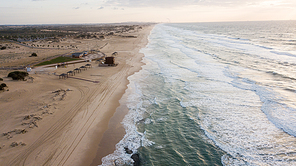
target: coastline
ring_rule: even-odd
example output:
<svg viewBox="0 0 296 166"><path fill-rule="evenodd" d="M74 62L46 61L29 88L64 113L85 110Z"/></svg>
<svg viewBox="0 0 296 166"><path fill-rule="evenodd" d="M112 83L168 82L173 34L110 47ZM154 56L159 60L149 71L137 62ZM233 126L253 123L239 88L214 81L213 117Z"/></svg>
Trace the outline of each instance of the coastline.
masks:
<svg viewBox="0 0 296 166"><path fill-rule="evenodd" d="M5 80L9 85L10 91L0 94L0 106L1 110L6 110L1 112L1 125L0 130L2 133L13 133L12 138L1 136L0 141L1 145L0 154L0 165L90 165L96 157L97 151L100 150L99 146L106 130L108 129L109 121L120 105L119 101L127 88L128 82L127 77L140 70L143 64L141 61L144 55L138 51L148 43L148 36L153 26L149 26L136 33L137 38L112 37L108 43L101 51L108 55L116 51L120 54L115 58L119 65L115 67L99 67L94 62L90 62L94 67L76 76L87 80L100 81L98 83L69 79L61 80L51 73L56 72L58 74L79 66L71 65L64 69L49 69L46 74L34 74L34 83L10 81L7 77ZM24 127L24 118L29 114L41 120L37 122L39 127L27 128L25 134L17 134L12 132ZM64 94L65 99L60 96L52 93L58 89L70 89L70 91ZM11 147L11 142L21 142L25 144L24 146ZM110 141L107 146L113 148L117 142ZM82 66L87 63L81 63ZM118 136L119 139L121 133Z"/></svg>
<svg viewBox="0 0 296 166"><path fill-rule="evenodd" d="M134 57L129 63L132 67L129 72L125 77L120 88L117 88L117 95L114 95L113 101L116 102L116 106L115 103L110 111L113 115L107 119L111 119L107 122L107 126L105 132L99 134L99 137L96 137L92 140L95 142L91 145L97 144L97 148L89 152L96 156L91 158L93 159L91 163L86 165L96 166L102 164L101 159L109 154L114 152L116 144L122 139L125 134L125 131L121 123L124 117L128 113L128 109L125 104L125 99L123 99L123 103L118 103L122 98L124 94L128 84L129 84L128 77L141 70L141 69L144 64L142 61L144 54L139 52L140 50L148 44L148 37L150 33L154 26L153 24L145 29L146 32L143 35L141 41L138 46L133 52L135 53ZM84 163L91 160L86 159ZM95 139L100 138L99 142Z"/></svg>

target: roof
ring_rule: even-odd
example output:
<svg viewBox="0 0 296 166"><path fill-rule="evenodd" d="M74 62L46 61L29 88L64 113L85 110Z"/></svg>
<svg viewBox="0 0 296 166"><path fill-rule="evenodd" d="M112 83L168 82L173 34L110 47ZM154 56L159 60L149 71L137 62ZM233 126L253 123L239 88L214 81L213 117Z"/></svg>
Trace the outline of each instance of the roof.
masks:
<svg viewBox="0 0 296 166"><path fill-rule="evenodd" d="M77 54L77 56L82 55L83 55L83 52L79 53L73 53L71 54L76 56Z"/></svg>
<svg viewBox="0 0 296 166"><path fill-rule="evenodd" d="M82 57L83 55L83 53L72 53L72 56L75 57Z"/></svg>

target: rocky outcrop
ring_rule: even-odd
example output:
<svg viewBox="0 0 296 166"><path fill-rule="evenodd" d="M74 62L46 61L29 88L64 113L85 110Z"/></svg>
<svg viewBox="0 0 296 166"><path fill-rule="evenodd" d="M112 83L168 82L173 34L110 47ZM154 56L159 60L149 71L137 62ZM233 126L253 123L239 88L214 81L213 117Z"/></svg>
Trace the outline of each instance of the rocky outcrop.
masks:
<svg viewBox="0 0 296 166"><path fill-rule="evenodd" d="M124 147L126 153L128 154L134 154L131 156L131 157L133 160L134 161L133 166L140 166L140 158L138 153L135 153L135 154L132 153L134 152L127 147Z"/></svg>
<svg viewBox="0 0 296 166"><path fill-rule="evenodd" d="M130 157L132 158L134 162L133 166L140 166L140 159L139 154L134 154Z"/></svg>

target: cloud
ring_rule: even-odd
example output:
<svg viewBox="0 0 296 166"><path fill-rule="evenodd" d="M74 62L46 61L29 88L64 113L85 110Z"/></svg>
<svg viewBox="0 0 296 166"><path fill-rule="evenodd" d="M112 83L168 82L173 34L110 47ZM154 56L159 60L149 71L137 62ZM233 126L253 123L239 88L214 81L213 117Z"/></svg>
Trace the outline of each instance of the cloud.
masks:
<svg viewBox="0 0 296 166"><path fill-rule="evenodd" d="M98 8L98 10L101 10L105 8L101 6L101 7Z"/></svg>
<svg viewBox="0 0 296 166"><path fill-rule="evenodd" d="M127 7L155 7L168 8L175 7L190 6L194 5L205 6L225 6L229 7L234 6L246 5L253 3L263 2L268 1L272 1L270 0L106 0L106 5L116 6ZM277 0L280 1L285 1L283 0Z"/></svg>
<svg viewBox="0 0 296 166"><path fill-rule="evenodd" d="M74 7L73 9L77 10L78 9L81 7Z"/></svg>
<svg viewBox="0 0 296 166"><path fill-rule="evenodd" d="M114 7L111 9L116 10L124 10L124 8L120 8Z"/></svg>
<svg viewBox="0 0 296 166"><path fill-rule="evenodd" d="M182 0L184 1L176 0L107 0L105 4L117 6L130 7L167 7L183 5L190 4L195 4L195 1L197 0Z"/></svg>

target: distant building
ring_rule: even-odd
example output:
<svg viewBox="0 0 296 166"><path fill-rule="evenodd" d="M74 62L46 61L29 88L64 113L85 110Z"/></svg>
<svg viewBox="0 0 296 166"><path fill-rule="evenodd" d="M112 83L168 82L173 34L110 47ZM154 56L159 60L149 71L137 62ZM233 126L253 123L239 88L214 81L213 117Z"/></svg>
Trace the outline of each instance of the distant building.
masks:
<svg viewBox="0 0 296 166"><path fill-rule="evenodd" d="M105 61L99 64L99 67L104 67L113 66L117 66L118 64L119 63L115 63L115 57L105 57Z"/></svg>
<svg viewBox="0 0 296 166"><path fill-rule="evenodd" d="M27 69L27 72L31 72L32 68L30 67L25 68Z"/></svg>
<svg viewBox="0 0 296 166"><path fill-rule="evenodd" d="M83 53L83 52L79 53L72 53L72 57L75 58L82 58L84 54Z"/></svg>
<svg viewBox="0 0 296 166"><path fill-rule="evenodd" d="M105 57L105 61L104 64L113 65L115 64L115 57Z"/></svg>
<svg viewBox="0 0 296 166"><path fill-rule="evenodd" d="M75 58L82 58L84 56L88 55L88 52L86 51L82 52L76 53L72 53L72 57Z"/></svg>

